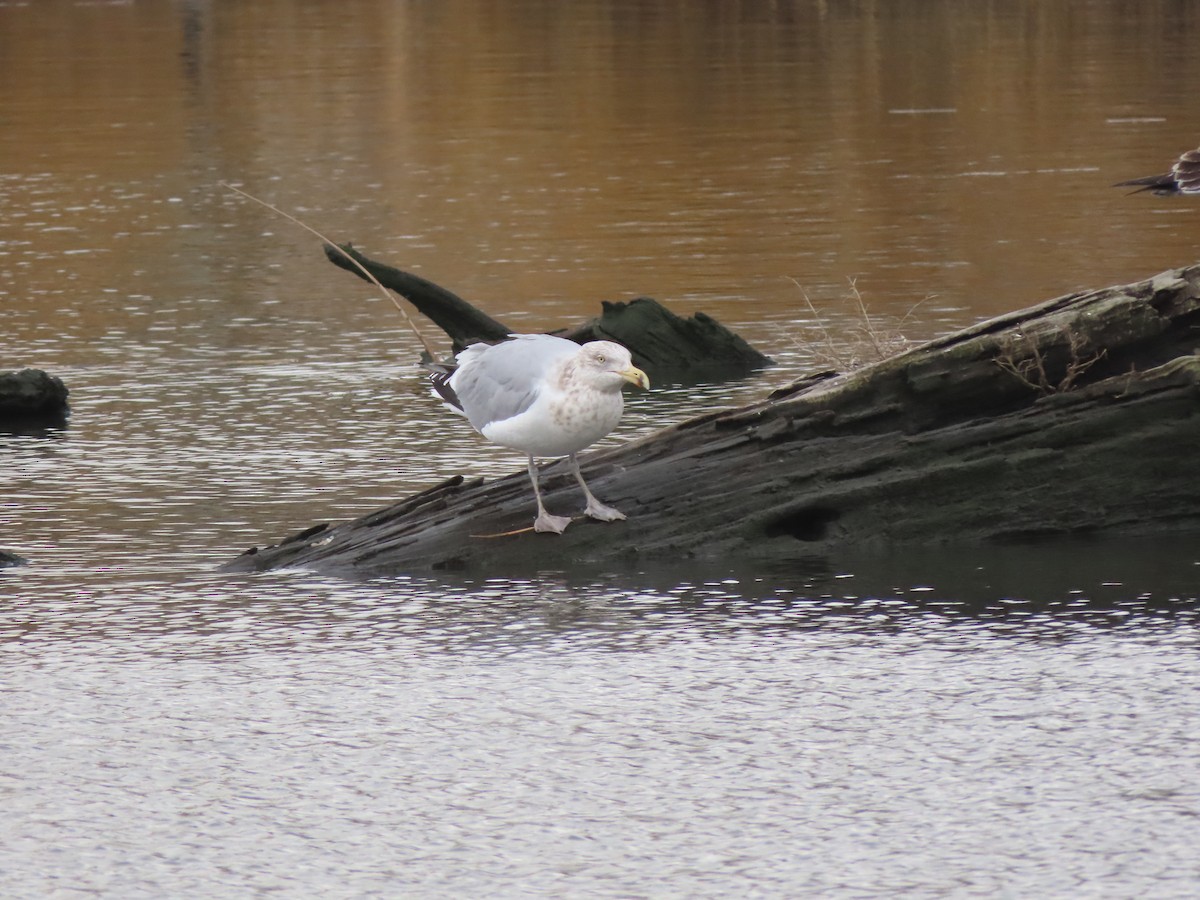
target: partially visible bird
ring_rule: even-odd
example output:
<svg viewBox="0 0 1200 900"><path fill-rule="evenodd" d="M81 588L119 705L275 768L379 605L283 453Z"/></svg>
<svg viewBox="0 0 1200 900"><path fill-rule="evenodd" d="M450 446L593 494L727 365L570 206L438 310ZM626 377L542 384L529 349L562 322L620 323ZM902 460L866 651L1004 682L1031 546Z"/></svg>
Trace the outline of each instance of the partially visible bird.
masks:
<svg viewBox="0 0 1200 900"><path fill-rule="evenodd" d="M1167 173L1119 182L1113 186L1135 186L1139 189L1133 192L1151 191L1157 195L1190 194L1200 194L1200 148L1185 152Z"/></svg>
<svg viewBox="0 0 1200 900"><path fill-rule="evenodd" d="M492 442L526 453L538 511L534 524L535 531L562 533L572 518L548 514L542 500L535 457L567 457L587 502L585 514L602 522L626 519L620 511L597 500L581 475L576 453L610 433L617 426L623 411L622 386L628 382L646 389L650 384L645 372L633 366L628 349L610 341L594 341L581 345L559 337L540 335L512 335L509 340L493 345L475 343L458 354L456 367L435 370L429 377L435 391L452 409L462 413L479 433Z"/></svg>

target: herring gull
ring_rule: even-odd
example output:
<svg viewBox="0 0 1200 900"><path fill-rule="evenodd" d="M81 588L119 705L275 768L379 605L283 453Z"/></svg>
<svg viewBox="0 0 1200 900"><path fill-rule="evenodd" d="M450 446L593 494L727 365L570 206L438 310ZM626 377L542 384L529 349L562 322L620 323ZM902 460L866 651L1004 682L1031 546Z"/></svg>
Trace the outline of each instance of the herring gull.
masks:
<svg viewBox="0 0 1200 900"><path fill-rule="evenodd" d="M602 522L626 519L620 511L599 501L589 489L581 473L576 454L613 431L623 412L622 386L628 382L648 389L647 374L633 365L628 349L609 341L594 341L580 345L567 339L541 334L520 334L498 344L473 344L458 354L456 367L436 370L430 377L435 392L455 411L465 416L475 430L494 443L526 453L538 511L533 528L539 532L562 533L572 520L569 516L554 516L545 510L539 485L535 457L566 457L587 501L585 514Z"/></svg>
<svg viewBox="0 0 1200 900"><path fill-rule="evenodd" d="M1151 191L1158 195L1187 194L1200 194L1200 148L1186 151L1173 166L1171 171L1160 175L1148 176L1117 183L1113 186L1138 186L1138 190L1134 192Z"/></svg>

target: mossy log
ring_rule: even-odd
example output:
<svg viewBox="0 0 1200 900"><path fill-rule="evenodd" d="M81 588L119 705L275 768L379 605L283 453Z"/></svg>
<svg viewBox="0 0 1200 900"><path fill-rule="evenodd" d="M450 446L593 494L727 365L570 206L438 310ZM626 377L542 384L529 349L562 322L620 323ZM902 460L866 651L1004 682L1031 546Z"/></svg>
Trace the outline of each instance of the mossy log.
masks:
<svg viewBox="0 0 1200 900"><path fill-rule="evenodd" d="M1200 482L1195 461L1200 431L1200 265L1131 285L1073 294L973 326L849 374L814 374L745 407L706 414L615 448L585 456L582 467L596 495L628 513L628 521L605 524L579 519L561 536L525 532L533 516L533 499L524 470L490 483L458 476L378 512L335 527L315 526L277 546L247 552L227 565L230 570L249 571L288 566L359 575L469 568L500 572L655 558L787 558L824 555L842 547L1036 540L1046 535L1200 533ZM558 512L582 507L578 490L561 462L543 470L547 506Z"/></svg>
<svg viewBox="0 0 1200 900"><path fill-rule="evenodd" d="M34 433L52 427L64 426L69 409L67 399L69 392L62 380L39 369L26 368L19 371L0 372L0 433Z"/></svg>
<svg viewBox="0 0 1200 900"><path fill-rule="evenodd" d="M573 329L557 329L553 333L580 343L601 339L618 341L629 349L636 365L646 371L653 383L719 381L741 377L752 371L772 365L773 361L715 320L700 311L685 320L651 298L640 297L628 302L602 302L602 316ZM404 297L451 338L454 353L477 341L492 343L503 339L515 330L486 314L451 291L428 280L368 258L348 244L339 245L383 285ZM326 245L325 254L332 263L365 279L363 273L341 253Z"/></svg>

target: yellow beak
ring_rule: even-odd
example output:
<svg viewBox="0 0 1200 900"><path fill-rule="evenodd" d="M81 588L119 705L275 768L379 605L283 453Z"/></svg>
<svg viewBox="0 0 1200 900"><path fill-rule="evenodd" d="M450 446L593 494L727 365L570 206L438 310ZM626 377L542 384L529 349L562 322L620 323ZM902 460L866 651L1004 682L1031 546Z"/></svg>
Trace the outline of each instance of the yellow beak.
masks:
<svg viewBox="0 0 1200 900"><path fill-rule="evenodd" d="M631 366L626 369L618 372L623 378L631 383L644 389L649 389L650 385L649 379L643 371L636 367Z"/></svg>

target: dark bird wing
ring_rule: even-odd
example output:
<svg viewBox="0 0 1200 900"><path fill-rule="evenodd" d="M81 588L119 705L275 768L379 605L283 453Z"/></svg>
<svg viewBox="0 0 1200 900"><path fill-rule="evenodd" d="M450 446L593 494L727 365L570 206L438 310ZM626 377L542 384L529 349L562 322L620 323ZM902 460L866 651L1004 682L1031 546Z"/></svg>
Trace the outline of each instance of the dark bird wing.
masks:
<svg viewBox="0 0 1200 900"><path fill-rule="evenodd" d="M463 408L462 404L450 383L455 370L454 367L442 364L433 364L428 377L429 381L436 395L454 409L461 412Z"/></svg>
<svg viewBox="0 0 1200 900"><path fill-rule="evenodd" d="M1136 193L1149 190L1158 195L1185 194L1200 194L1200 148L1184 153L1169 172L1160 175L1148 176L1117 183L1113 186L1137 187Z"/></svg>

